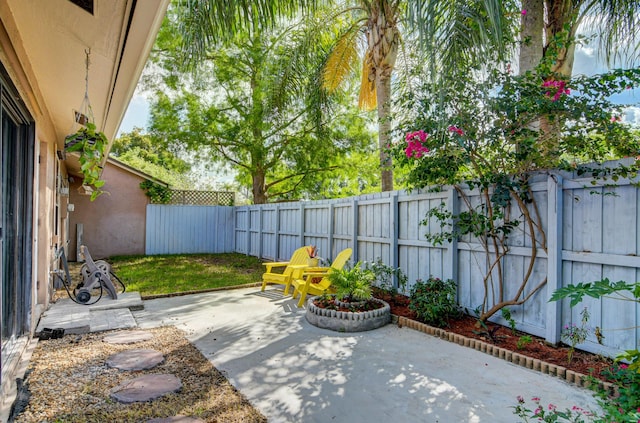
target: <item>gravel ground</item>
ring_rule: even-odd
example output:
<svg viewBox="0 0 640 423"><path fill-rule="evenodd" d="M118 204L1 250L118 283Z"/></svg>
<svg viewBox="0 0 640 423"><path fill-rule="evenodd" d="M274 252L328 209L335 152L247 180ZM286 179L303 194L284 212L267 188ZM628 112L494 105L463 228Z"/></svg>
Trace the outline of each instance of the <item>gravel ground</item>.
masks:
<svg viewBox="0 0 640 423"><path fill-rule="evenodd" d="M144 422L152 418L185 415L195 417L207 422L266 422L266 418L258 412L196 348L188 342L180 331L173 327L163 327L148 330L155 335L151 340L127 345L113 345L102 341L104 336L115 331L78 335L67 335L60 339L40 341L35 350L24 381L30 393L28 403L22 412L16 416L15 422ZM178 393L170 394L151 402L128 404L119 403L109 397L110 390L127 379L154 373L172 373L182 381L182 388ZM153 369L141 371L124 371L107 367L106 361L109 356L121 351L138 348L153 349L164 353L165 361Z"/></svg>

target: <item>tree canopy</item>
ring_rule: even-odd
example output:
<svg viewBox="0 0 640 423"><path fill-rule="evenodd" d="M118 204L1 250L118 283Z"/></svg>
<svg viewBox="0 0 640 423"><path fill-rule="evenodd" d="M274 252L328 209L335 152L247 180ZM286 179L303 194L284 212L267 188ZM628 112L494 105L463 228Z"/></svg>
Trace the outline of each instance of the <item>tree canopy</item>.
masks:
<svg viewBox="0 0 640 423"><path fill-rule="evenodd" d="M181 57L180 43L175 40L176 15L169 14L158 38L158 47L154 53L155 62L164 69L164 77L155 94L150 127L153 136L167 144L198 152L211 161L234 167L239 182L250 185L254 203L304 197L305 193L314 192L318 185L315 180L322 179L325 172L335 172L344 165L344 157L367 148L372 140L364 118L339 95L328 98L318 88L317 78L324 52L321 31L314 30L313 23L303 19L292 21L269 30L240 31L226 44L213 47L194 72L176 70L175 64Z"/></svg>

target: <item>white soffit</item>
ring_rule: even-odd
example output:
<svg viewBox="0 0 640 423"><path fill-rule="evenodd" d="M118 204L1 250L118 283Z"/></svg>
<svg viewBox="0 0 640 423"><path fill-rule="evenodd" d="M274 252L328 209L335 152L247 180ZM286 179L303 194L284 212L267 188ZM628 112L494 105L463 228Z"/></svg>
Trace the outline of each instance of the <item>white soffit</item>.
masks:
<svg viewBox="0 0 640 423"><path fill-rule="evenodd" d="M85 50L90 50L89 85L89 97L97 126L112 140L123 117L163 18L169 0L95 0L93 15L68 0L6 0L12 13L19 36L34 74L35 80L44 100L46 109L54 124L59 145L70 130L74 130L73 112L82 106L85 90Z"/></svg>

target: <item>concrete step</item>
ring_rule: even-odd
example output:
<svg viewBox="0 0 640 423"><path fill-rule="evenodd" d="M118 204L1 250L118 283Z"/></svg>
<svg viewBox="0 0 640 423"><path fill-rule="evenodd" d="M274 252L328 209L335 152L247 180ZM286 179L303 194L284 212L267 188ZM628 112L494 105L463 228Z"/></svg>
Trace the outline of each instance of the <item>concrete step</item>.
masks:
<svg viewBox="0 0 640 423"><path fill-rule="evenodd" d="M51 305L47 311L42 315L36 330L36 335L42 332L44 328L65 328L65 334L78 334L138 327L130 310L140 310L144 308L139 292L126 292L119 295L116 301L107 296L103 296L97 303L90 305L77 304L69 298L61 299Z"/></svg>

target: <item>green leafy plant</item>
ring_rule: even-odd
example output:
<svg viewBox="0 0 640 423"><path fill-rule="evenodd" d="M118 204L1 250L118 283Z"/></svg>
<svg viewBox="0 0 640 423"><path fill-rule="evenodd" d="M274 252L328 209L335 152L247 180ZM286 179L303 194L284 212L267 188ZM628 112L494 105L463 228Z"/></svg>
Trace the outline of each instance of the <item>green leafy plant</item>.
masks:
<svg viewBox="0 0 640 423"><path fill-rule="evenodd" d="M331 283L336 290L336 297L342 301L364 301L372 298L372 294L371 285L375 279L375 275L373 271L361 267L361 263L357 262L352 268L338 269L334 269L328 276Z"/></svg>
<svg viewBox="0 0 640 423"><path fill-rule="evenodd" d="M516 333L516 323L512 316L511 311L509 308L506 307L502 309L501 310L502 317L507 321L513 335L517 334Z"/></svg>
<svg viewBox="0 0 640 423"><path fill-rule="evenodd" d="M523 397L519 396L517 398L518 403L514 408L514 414L520 417L522 422L531 422L529 421L552 423L558 422L575 423L588 423L602 420L595 420L595 414L591 411L583 409L577 406L573 406L572 409L559 410L555 405L551 403L546 406L541 405L541 399L537 397L531 398L535 406L533 410L527 407L526 403Z"/></svg>
<svg viewBox="0 0 640 423"><path fill-rule="evenodd" d="M166 204L170 202L172 197L172 192L170 188L159 184L149 180L146 180L140 183L140 188L144 190L146 196L151 199L152 203L159 204Z"/></svg>
<svg viewBox="0 0 640 423"><path fill-rule="evenodd" d="M530 335L524 335L519 337L516 343L516 348L519 350L523 349L528 345L534 341Z"/></svg>
<svg viewBox="0 0 640 423"><path fill-rule="evenodd" d="M552 295L550 301L559 301L565 298L571 298L570 306L573 307L580 303L585 295L594 298L608 297L619 300L625 301L640 302L640 282L630 284L624 281L612 282L607 278L601 280L587 283L571 284L556 290ZM623 361L630 363L629 368L631 371L640 372L640 351L636 348L624 352L618 355L616 359L618 362ZM600 339L603 335L599 329L595 335ZM630 292L632 296L628 296Z"/></svg>
<svg viewBox="0 0 640 423"><path fill-rule="evenodd" d="M592 384L594 390L600 406L607 416L607 421L625 422L629 421L636 422L640 419L640 373L630 368L630 366L624 363L616 363L608 370L603 372L603 375L615 385L616 394L612 396L610 391L604 389L598 384Z"/></svg>
<svg viewBox="0 0 640 423"><path fill-rule="evenodd" d="M503 335L497 335L502 326L497 325L489 327L485 321L478 319L477 325L481 328L480 329L471 331L475 334L479 335L484 337L491 342L495 344L506 337Z"/></svg>
<svg viewBox="0 0 640 423"><path fill-rule="evenodd" d="M395 268L384 263L379 257L375 262L364 262L363 266L367 269L371 270L375 275L375 279L373 285L392 294L392 296L398 295L398 290L404 292L408 281L407 275L403 271L401 268ZM394 277L397 281L398 287L394 286Z"/></svg>
<svg viewBox="0 0 640 423"><path fill-rule="evenodd" d="M590 388L594 391L594 395L598 400L602 412L595 415L591 421L596 422L635 422L640 421L640 351L634 348L616 356L616 362L610 370L604 371L603 375L615 385L616 394L614 396L599 383L591 383ZM640 302L640 283L629 284L623 281L613 282L605 278L598 281L568 285L555 291L549 301L560 301L566 298L571 298L570 306L574 307L580 303L585 296L595 298L608 297L624 301ZM589 317L586 307L581 313L582 318L581 327L566 327L560 336L572 343L572 348L580 342L584 342L589 331L586 325ZM563 421L561 420L543 420L547 421ZM580 422L584 420L574 420Z"/></svg>
<svg viewBox="0 0 640 423"><path fill-rule="evenodd" d="M586 341L590 329L587 325L590 315L586 307L580 312L581 318L581 325L579 326L575 324L569 325L565 325L561 333L561 338L567 342L570 346L568 353L568 362L571 363L576 345L580 344Z"/></svg>
<svg viewBox="0 0 640 423"><path fill-rule="evenodd" d="M91 122L87 122L86 127L83 127L73 134L68 135L65 139L65 150L69 152L80 152L79 160L83 177L83 184L91 187L94 189L91 195L91 202L104 192L100 189L104 186L105 181L100 179L102 172L102 163L107 145L108 141L104 133L96 130L96 125Z"/></svg>
<svg viewBox="0 0 640 423"><path fill-rule="evenodd" d="M441 327L447 326L447 319L460 316L461 312L457 304L456 291L456 284L452 279L444 280L434 277L429 277L428 281L417 280L410 290L410 301L409 308L416 312L417 317L426 323Z"/></svg>

